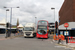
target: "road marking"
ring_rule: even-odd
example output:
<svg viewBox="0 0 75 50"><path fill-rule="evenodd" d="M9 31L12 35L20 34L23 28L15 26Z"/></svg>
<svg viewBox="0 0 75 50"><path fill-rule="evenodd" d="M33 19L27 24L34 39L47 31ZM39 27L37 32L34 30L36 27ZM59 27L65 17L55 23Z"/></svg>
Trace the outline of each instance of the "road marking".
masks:
<svg viewBox="0 0 75 50"><path fill-rule="evenodd" d="M65 46L55 46L53 47L60 48L65 48Z"/></svg>
<svg viewBox="0 0 75 50"><path fill-rule="evenodd" d="M73 48L71 48L64 46L55 46L53 47L59 48L63 48L69 50L73 50Z"/></svg>
<svg viewBox="0 0 75 50"><path fill-rule="evenodd" d="M57 48L63 48L68 50L73 50L73 48L70 48L71 47L63 46L63 45L56 44L57 46L53 46ZM58 45L59 45L59 46Z"/></svg>
<svg viewBox="0 0 75 50"><path fill-rule="evenodd" d="M74 48L68 48L70 47L64 49L69 49L67 50L72 49Z"/></svg>

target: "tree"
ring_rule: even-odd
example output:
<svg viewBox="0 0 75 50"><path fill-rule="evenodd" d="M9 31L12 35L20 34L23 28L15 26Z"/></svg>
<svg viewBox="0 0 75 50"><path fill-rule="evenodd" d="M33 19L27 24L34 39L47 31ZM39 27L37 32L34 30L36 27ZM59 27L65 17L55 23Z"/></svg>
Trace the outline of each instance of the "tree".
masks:
<svg viewBox="0 0 75 50"><path fill-rule="evenodd" d="M17 26L19 26L19 19L17 19Z"/></svg>

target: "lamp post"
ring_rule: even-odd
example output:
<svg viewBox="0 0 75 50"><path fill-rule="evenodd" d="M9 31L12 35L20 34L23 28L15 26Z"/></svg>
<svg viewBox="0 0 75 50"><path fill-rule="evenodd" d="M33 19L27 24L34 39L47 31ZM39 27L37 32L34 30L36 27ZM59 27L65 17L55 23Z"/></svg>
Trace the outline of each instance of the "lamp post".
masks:
<svg viewBox="0 0 75 50"><path fill-rule="evenodd" d="M5 34L5 38L7 38L7 11L9 11L9 9L6 9L6 27Z"/></svg>
<svg viewBox="0 0 75 50"><path fill-rule="evenodd" d="M36 18L38 17L35 17L35 25L36 23Z"/></svg>
<svg viewBox="0 0 75 50"><path fill-rule="evenodd" d="M10 8L11 9L10 16L10 31L9 38L11 33L11 29L12 17L12 8L20 8L18 7L3 7L6 8Z"/></svg>
<svg viewBox="0 0 75 50"><path fill-rule="evenodd" d="M51 8L51 10L54 10L54 24L55 24L55 8ZM55 27L54 27L54 34L55 34ZM54 26L55 26L55 25Z"/></svg>
<svg viewBox="0 0 75 50"><path fill-rule="evenodd" d="M36 24L37 20L36 22L37 18L36 16L35 19L35 27L37 26L37 22Z"/></svg>

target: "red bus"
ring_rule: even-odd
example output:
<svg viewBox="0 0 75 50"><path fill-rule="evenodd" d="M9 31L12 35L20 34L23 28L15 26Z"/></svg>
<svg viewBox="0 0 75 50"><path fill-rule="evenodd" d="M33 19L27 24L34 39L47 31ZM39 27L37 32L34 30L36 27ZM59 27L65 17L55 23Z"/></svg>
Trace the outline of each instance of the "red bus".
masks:
<svg viewBox="0 0 75 50"><path fill-rule="evenodd" d="M36 37L39 38L48 38L48 21L44 20L40 20L40 22L39 20L37 26Z"/></svg>

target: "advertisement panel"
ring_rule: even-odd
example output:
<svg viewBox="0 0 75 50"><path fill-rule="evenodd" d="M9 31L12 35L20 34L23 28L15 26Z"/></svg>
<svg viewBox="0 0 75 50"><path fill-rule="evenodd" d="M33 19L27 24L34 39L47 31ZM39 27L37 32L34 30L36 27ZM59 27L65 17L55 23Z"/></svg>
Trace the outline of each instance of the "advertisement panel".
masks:
<svg viewBox="0 0 75 50"><path fill-rule="evenodd" d="M63 34L63 31L60 31L60 35Z"/></svg>
<svg viewBox="0 0 75 50"><path fill-rule="evenodd" d="M69 31L64 31L64 36L69 36Z"/></svg>

